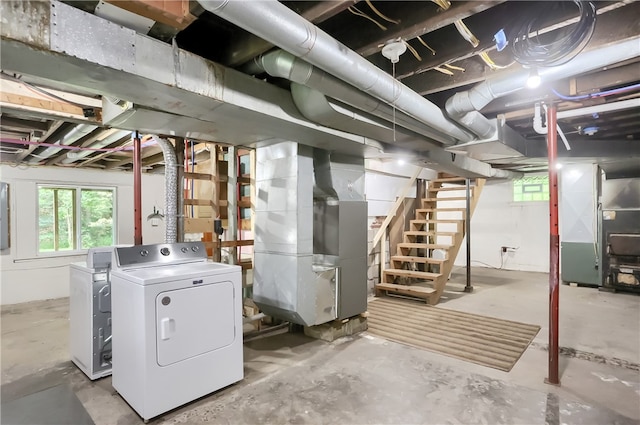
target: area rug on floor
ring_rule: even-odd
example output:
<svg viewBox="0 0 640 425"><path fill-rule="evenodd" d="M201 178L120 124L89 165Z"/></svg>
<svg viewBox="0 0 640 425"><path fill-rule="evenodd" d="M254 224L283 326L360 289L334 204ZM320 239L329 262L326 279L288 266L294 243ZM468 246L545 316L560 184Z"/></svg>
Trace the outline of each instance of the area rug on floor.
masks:
<svg viewBox="0 0 640 425"><path fill-rule="evenodd" d="M539 326L450 310L395 298L384 297L375 299L368 304L368 324L370 333L391 340L504 371L510 371L539 331Z"/></svg>

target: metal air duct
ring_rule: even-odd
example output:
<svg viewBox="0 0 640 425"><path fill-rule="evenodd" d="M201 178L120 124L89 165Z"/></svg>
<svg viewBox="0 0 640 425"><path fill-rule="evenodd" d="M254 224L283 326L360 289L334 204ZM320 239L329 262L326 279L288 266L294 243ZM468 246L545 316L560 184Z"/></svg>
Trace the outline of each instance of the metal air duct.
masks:
<svg viewBox="0 0 640 425"><path fill-rule="evenodd" d="M530 70L524 69L505 76L488 79L467 91L455 93L446 103L447 115L481 138L489 138L494 136L497 130L495 123L483 116L479 111L495 99L518 91L526 87L526 82L530 74ZM562 66L538 69L538 73L543 81L553 81L569 77L637 57L640 53L640 37L636 36L620 43L605 46L581 53L568 63Z"/></svg>
<svg viewBox="0 0 640 425"><path fill-rule="evenodd" d="M208 11L217 15L301 58L365 92L387 103L395 106L397 110L410 116L444 134L448 134L456 140L464 142L472 141L474 137L449 120L438 107L333 38L319 28L312 24L284 5L275 0L255 2L220 0L199 0L200 4Z"/></svg>
<svg viewBox="0 0 640 425"><path fill-rule="evenodd" d="M102 148L116 142L125 137L131 132L125 131L120 130L89 146L89 147L93 149L97 149ZM61 161L62 164L70 164L79 160L95 152L96 151L90 150L85 150L78 152L69 152L66 158Z"/></svg>
<svg viewBox="0 0 640 425"><path fill-rule="evenodd" d="M177 239L178 219L177 221L178 207L178 171L177 156L173 144L167 140L155 135L150 135L145 138L155 141L161 148L163 153L165 165L165 207L166 211L165 215L166 219L165 243L176 243Z"/></svg>
<svg viewBox="0 0 640 425"><path fill-rule="evenodd" d="M447 145L455 144L456 139L450 135L435 130L431 127L399 111L394 111L392 107L350 85L295 56L282 50L277 50L254 58L243 70L249 74L257 74L265 72L274 77L284 78L296 83L316 90L328 96L367 113L390 122L395 122L398 127L402 127Z"/></svg>
<svg viewBox="0 0 640 425"><path fill-rule="evenodd" d="M79 124L61 138L56 144L67 146L86 136L96 129L98 128L98 126L86 124ZM49 147L37 154L32 154L32 158L28 160L28 164L36 164L48 158L62 150L62 148Z"/></svg>

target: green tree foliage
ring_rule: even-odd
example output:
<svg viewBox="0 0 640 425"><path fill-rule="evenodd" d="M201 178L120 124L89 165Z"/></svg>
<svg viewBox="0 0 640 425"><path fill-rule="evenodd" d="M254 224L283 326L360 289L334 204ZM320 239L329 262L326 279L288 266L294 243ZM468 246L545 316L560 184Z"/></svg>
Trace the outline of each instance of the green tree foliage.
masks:
<svg viewBox="0 0 640 425"><path fill-rule="evenodd" d="M114 192L110 190L81 189L78 193L77 189L40 187L38 192L39 224L39 252L70 250L77 249L76 236L77 225L80 231L80 248L85 249L93 247L113 245L114 241L113 212ZM79 192L80 196L80 211L79 224L75 213L76 196ZM55 216L57 210L57 227Z"/></svg>
<svg viewBox="0 0 640 425"><path fill-rule="evenodd" d="M83 248L89 248L101 246L108 246L113 244L113 192L109 190L88 190L82 189L81 194L81 244Z"/></svg>

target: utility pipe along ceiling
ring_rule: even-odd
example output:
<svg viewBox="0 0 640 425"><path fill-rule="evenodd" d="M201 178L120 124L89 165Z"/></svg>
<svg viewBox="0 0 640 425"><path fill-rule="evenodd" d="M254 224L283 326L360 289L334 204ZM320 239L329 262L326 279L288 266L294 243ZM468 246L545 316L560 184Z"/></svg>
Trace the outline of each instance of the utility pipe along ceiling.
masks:
<svg viewBox="0 0 640 425"><path fill-rule="evenodd" d="M512 177L514 172L538 171L546 166L546 126L542 111L550 103L558 106L558 129L565 142L559 148L560 161L614 163L640 157L640 22L640 2L454 1L265 1L213 0L162 2L100 0L52 2L35 5L15 0L0 2L1 13L12 19L2 29L2 104L0 152L4 162L123 169L131 168L130 131L136 130L206 141L253 146L279 140L293 140L316 147L370 157L400 158L437 169L470 176ZM160 147L149 142L143 150L143 165L152 169L164 165ZM83 33L71 36L82 21ZM40 26L20 25L27 22L42 22ZM538 77L538 87L526 87Z"/></svg>

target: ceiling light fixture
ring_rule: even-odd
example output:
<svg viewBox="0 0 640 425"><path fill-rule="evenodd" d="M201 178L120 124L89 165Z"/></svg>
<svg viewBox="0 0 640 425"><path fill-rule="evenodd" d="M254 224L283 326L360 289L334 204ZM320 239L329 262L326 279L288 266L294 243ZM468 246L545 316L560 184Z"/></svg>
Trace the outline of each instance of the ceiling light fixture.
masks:
<svg viewBox="0 0 640 425"><path fill-rule="evenodd" d="M540 86L541 82L541 77L540 77L536 68L532 68L529 76L526 82L526 86L530 89L534 89Z"/></svg>

